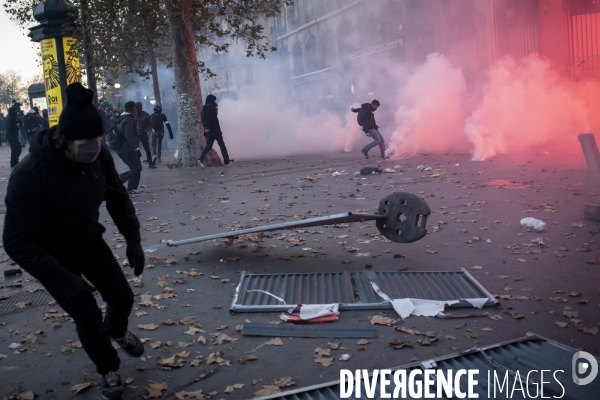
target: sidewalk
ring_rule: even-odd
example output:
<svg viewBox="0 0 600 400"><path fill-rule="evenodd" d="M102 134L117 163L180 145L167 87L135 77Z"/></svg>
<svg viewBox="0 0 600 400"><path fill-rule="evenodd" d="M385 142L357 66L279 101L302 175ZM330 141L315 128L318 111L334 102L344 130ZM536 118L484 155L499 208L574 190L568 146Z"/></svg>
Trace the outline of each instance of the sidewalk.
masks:
<svg viewBox="0 0 600 400"><path fill-rule="evenodd" d="M572 159L582 159L576 167L566 165L553 155L501 156L486 162L471 162L468 154L417 155L406 160L386 161L381 165L397 171L364 178L351 175L365 166L377 165L356 153L293 156L274 160L237 160L232 166L213 168L148 170L144 164L141 193L133 198L142 225L145 249L163 239L177 240L220 232L293 220L295 215L333 214L348 211L375 212L381 198L395 191L406 191L423 197L433 211L428 220L429 235L412 245L364 240L378 232L373 222L355 223L343 228L321 227L268 234L258 243L242 237L229 247L221 240L163 249L148 255L143 287L135 287L136 303L130 322L131 330L147 340L145 357L137 360L122 356L122 379L132 378L126 399L142 399L152 381L167 384L161 398L173 398L177 391L216 393L214 398L247 399L277 378L292 378L275 382L284 390L339 379L339 369L369 369L391 367L524 336L529 331L600 356L598 333L600 318L599 247L590 231L600 229L600 223L583 220L583 206L599 202L598 177L586 172L582 154L567 155ZM422 346L417 340L426 337L396 330L392 326L376 325L376 337L367 346L357 346L358 339L310 339L281 337L282 345L265 344L272 338L243 336L235 328L249 322L279 322L279 313L229 313L229 309L241 273L354 272L363 271L368 263L374 271L455 271L465 267L491 294L499 295L500 307L478 310L495 316L452 320L411 316L397 326L426 333L438 340ZM74 325L59 315L63 312L53 305L27 306L1 316L0 345L1 398L20 386L44 399L72 398L71 386L90 381L82 370L101 380L78 343ZM371 325L371 317L384 313L397 320L397 313L390 311L343 311L336 325ZM105 237L122 263L126 249L104 209L101 217L107 229ZM15 278L0 282L0 297L40 287L24 274L25 288L7 287ZM519 221L526 216L545 220L547 229L541 233L521 231ZM0 148L0 195L5 196L8 173L8 148ZM332 365L326 367L312 360L317 348L335 347L339 348L331 351ZM38 331L36 343L21 343L25 351L16 354L7 347ZM92 386L75 398L99 398L99 390ZM395 339L413 344L398 350L388 344ZM538 237L544 237L547 247L528 246ZM13 269L2 255L0 269ZM241 384L231 394L225 393L227 386ZM237 362L249 355L256 355L256 361ZM471 313L472 309L455 309L451 313ZM165 164L172 159L172 150L162 158ZM351 354L349 361L337 361L342 354ZM431 171L417 171L419 165L432 167ZM133 275L128 266L124 268L130 279ZM117 169L122 170L124 165L117 159ZM333 171L343 172L341 176L330 176ZM348 252L350 245L361 250Z"/></svg>

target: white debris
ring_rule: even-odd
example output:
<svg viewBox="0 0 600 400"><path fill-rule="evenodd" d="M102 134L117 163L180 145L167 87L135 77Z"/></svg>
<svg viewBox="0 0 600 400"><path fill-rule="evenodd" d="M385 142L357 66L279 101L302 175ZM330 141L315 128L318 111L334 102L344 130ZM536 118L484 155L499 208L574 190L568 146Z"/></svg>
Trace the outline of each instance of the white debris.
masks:
<svg viewBox="0 0 600 400"><path fill-rule="evenodd" d="M349 354L344 354L340 356L339 360L341 361L345 361L350 360L348 359L352 356Z"/></svg>
<svg viewBox="0 0 600 400"><path fill-rule="evenodd" d="M522 218L520 222L522 227L533 229L535 231L541 231L545 228L546 224L542 221L538 219L530 217L526 217L528 218Z"/></svg>

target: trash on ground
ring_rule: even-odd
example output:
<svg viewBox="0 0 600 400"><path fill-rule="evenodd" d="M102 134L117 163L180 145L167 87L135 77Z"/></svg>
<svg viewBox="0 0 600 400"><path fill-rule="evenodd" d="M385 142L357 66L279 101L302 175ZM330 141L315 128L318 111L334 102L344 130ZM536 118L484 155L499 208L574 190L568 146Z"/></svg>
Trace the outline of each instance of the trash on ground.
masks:
<svg viewBox="0 0 600 400"><path fill-rule="evenodd" d="M521 219L520 223L522 227L523 228L530 229L536 231L541 231L545 228L546 224L542 221L538 219L530 217L525 218Z"/></svg>
<svg viewBox="0 0 600 400"><path fill-rule="evenodd" d="M14 350L21 348L23 346L19 343L13 343L7 347L9 347L9 349Z"/></svg>
<svg viewBox="0 0 600 400"><path fill-rule="evenodd" d="M382 169L379 167L363 167L360 171L360 175L371 175L378 174L382 173Z"/></svg>
<svg viewBox="0 0 600 400"><path fill-rule="evenodd" d="M431 167L427 167L423 165L419 165L418 167L417 165L417 170L422 171L429 171L433 169Z"/></svg>
<svg viewBox="0 0 600 400"><path fill-rule="evenodd" d="M395 169L387 168L385 168L383 172L386 173L394 173L396 172Z"/></svg>
<svg viewBox="0 0 600 400"><path fill-rule="evenodd" d="M341 176L343 174L337 171L334 172L331 174L333 177Z"/></svg>
<svg viewBox="0 0 600 400"><path fill-rule="evenodd" d="M293 307L288 310L288 314L281 314L280 318L284 321L289 322L329 322L337 320L340 314L339 309L339 305L337 302L332 304L299 304L295 307Z"/></svg>
<svg viewBox="0 0 600 400"><path fill-rule="evenodd" d="M342 361L346 361L350 359L351 355L349 354L344 354L340 356L339 360Z"/></svg>

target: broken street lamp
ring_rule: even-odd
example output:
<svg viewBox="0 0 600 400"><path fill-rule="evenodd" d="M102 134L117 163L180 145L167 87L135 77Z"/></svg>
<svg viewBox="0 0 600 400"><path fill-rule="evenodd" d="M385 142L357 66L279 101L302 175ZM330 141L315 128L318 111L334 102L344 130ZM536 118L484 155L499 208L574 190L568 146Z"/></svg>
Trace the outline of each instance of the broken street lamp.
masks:
<svg viewBox="0 0 600 400"><path fill-rule="evenodd" d="M175 246L223 238L234 239L240 235L244 235L278 230L337 224L342 223L374 220L378 229L382 235L393 242L402 243L411 243L421 239L427 234L426 225L427 218L431 212L429 207L421 197L406 192L397 192L389 195L381 200L376 214L349 212L289 222L215 234L175 241L168 240L162 242L169 246ZM155 246L145 251L152 252L156 250Z"/></svg>

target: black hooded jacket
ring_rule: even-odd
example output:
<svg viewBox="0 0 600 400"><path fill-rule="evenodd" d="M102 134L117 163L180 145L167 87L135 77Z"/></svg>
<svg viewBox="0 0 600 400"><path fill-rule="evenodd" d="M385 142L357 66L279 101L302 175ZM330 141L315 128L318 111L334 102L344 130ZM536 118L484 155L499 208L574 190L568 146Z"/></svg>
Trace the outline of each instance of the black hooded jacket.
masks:
<svg viewBox="0 0 600 400"><path fill-rule="evenodd" d="M137 123L138 131L140 138L147 137L148 133L151 129L152 125L150 116L147 112L143 111L141 102L136 102L136 107L137 105L138 111L137 115L135 118Z"/></svg>
<svg viewBox="0 0 600 400"><path fill-rule="evenodd" d="M18 137L19 131L19 126L16 124L20 124L20 121L18 117L19 108L13 105L8 110L7 118L5 123L6 125L7 134L12 135L17 135Z"/></svg>
<svg viewBox="0 0 600 400"><path fill-rule="evenodd" d="M120 131L124 137L126 139L116 151L119 153L123 153L134 152L138 149L139 131L137 126L137 122L134 116L127 112L123 112L119 118L118 123L118 127Z"/></svg>
<svg viewBox="0 0 600 400"><path fill-rule="evenodd" d="M202 122L205 129L205 136L212 136L214 137L222 135L222 133L217 115L218 115L217 107L215 106L216 98L214 95L208 95L206 98L206 103L203 108L202 115Z"/></svg>
<svg viewBox="0 0 600 400"><path fill-rule="evenodd" d="M360 108L354 110L356 111L353 112L358 112L362 109L363 109L365 114L364 113L363 120L366 121L368 122L363 125L363 130L366 134L370 129L377 129L379 128L376 123L374 115L373 110L370 103L363 103Z"/></svg>
<svg viewBox="0 0 600 400"><path fill-rule="evenodd" d="M109 150L103 147L96 161L90 164L79 163L71 160L53 146L51 139L56 127L38 133L30 147L30 152L12 172L5 197L6 211L3 238L5 251L16 263L42 282L47 282L67 274L66 267L60 264L60 260L71 259L76 256L85 258L88 246L96 240L101 240L105 229L99 222L99 209L103 202L119 230L129 244L140 243L140 225L135 213L135 209L124 186L120 180Z"/></svg>

